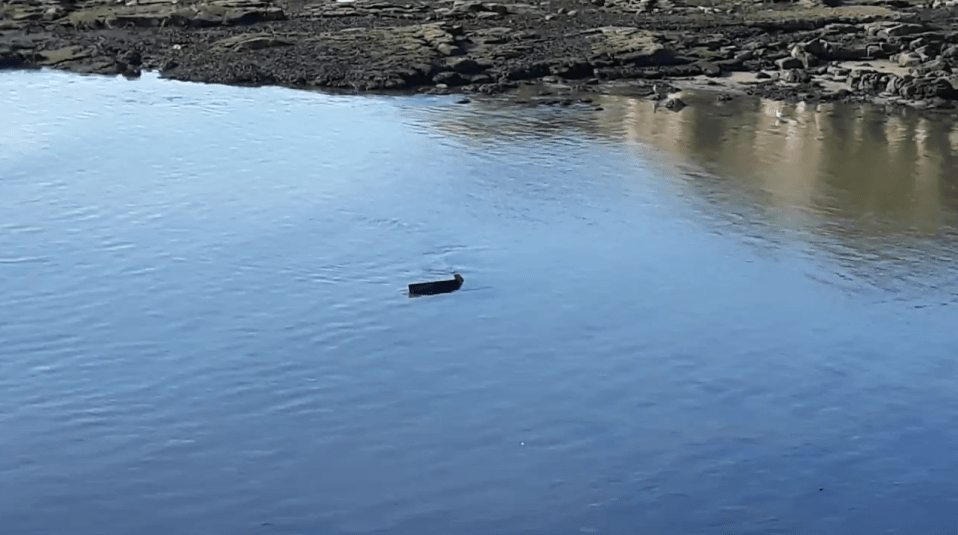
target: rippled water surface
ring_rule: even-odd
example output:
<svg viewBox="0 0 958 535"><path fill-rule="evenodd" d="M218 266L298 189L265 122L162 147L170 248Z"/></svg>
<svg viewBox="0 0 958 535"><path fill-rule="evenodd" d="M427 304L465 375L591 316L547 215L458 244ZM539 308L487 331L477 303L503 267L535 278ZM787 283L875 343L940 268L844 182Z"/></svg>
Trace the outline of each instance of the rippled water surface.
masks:
<svg viewBox="0 0 958 535"><path fill-rule="evenodd" d="M707 103L691 94L682 113L654 112L650 101L606 98L602 109L525 107L440 97L366 98L185 84L146 78L138 81L37 72L0 73L0 532L4 534L407 534L952 533L958 522L958 268L958 132L947 122L847 108L812 109L757 101ZM405 284L448 276L462 272L466 285L456 294L409 300Z"/></svg>

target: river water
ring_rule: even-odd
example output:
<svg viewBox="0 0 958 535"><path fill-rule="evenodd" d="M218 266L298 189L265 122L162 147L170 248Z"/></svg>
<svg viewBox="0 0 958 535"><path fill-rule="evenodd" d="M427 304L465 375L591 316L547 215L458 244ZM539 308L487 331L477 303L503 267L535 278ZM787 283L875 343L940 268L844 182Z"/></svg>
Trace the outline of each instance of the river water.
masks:
<svg viewBox="0 0 958 535"><path fill-rule="evenodd" d="M745 100L717 104L693 94L682 112L654 111L650 101L605 97L601 107L531 107L444 97L347 97L269 88L250 89L37 72L0 74L0 520L3 535L240 534L408 534L951 533L958 521L958 268L958 132L953 123L868 109L795 105ZM462 291L409 300L407 283L449 277L454 270L466 277Z"/></svg>

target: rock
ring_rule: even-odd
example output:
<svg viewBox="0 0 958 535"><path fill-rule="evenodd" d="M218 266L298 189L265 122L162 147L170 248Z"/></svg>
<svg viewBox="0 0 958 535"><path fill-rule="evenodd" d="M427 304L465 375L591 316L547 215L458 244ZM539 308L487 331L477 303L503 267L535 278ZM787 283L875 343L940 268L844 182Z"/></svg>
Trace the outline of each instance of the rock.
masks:
<svg viewBox="0 0 958 535"><path fill-rule="evenodd" d="M542 77L547 75L550 73L549 66L543 63L536 63L538 64L529 65L516 68L508 72L506 76L508 80L514 81L517 80L525 80Z"/></svg>
<svg viewBox="0 0 958 535"><path fill-rule="evenodd" d="M828 66L826 70L827 73L837 77L843 77L841 78L847 77L851 70L847 68L835 66Z"/></svg>
<svg viewBox="0 0 958 535"><path fill-rule="evenodd" d="M700 61L693 64L700 68L702 73L706 76L711 77L717 77L721 75L722 71L721 67L717 64L713 62L705 61Z"/></svg>
<svg viewBox="0 0 958 535"><path fill-rule="evenodd" d="M852 24L840 23L832 23L824 26L822 30L822 34L829 35L849 35L857 33L862 30L857 26Z"/></svg>
<svg viewBox="0 0 958 535"><path fill-rule="evenodd" d="M238 36L228 38L218 41L213 45L224 48L231 48L235 50L259 50L276 47L285 46L292 46L291 42L278 39L271 35L267 34L243 34Z"/></svg>
<svg viewBox="0 0 958 535"><path fill-rule="evenodd" d="M920 24L898 24L893 26L880 29L877 33L877 36L884 38L905 36L923 32L926 28Z"/></svg>
<svg viewBox="0 0 958 535"><path fill-rule="evenodd" d="M854 90L868 94L876 94L885 90L889 80L888 76L872 70L857 69L852 71L848 78L848 84Z"/></svg>
<svg viewBox="0 0 958 535"><path fill-rule="evenodd" d="M958 97L958 93L947 78L934 78L926 80L924 79L916 84L916 96L927 99L936 97L946 99L953 99Z"/></svg>
<svg viewBox="0 0 958 535"><path fill-rule="evenodd" d="M641 67L677 65L691 63L688 60L676 57L673 51L663 45L661 37L655 33L630 27L603 27L587 31L585 35L589 42L593 58L609 57L621 64L630 64Z"/></svg>
<svg viewBox="0 0 958 535"><path fill-rule="evenodd" d="M550 67L550 71L554 74L563 78L570 79L579 79L592 77L594 73L594 69L592 65L587 62L573 61L555 65Z"/></svg>
<svg viewBox="0 0 958 535"><path fill-rule="evenodd" d="M804 51L801 47L797 46L792 49L791 54L793 58L798 59L801 63L801 67L807 69L817 66L819 63L819 57Z"/></svg>
<svg viewBox="0 0 958 535"><path fill-rule="evenodd" d="M785 74L784 81L788 83L795 83L800 84L807 83L811 81L811 77L809 73L803 70L799 69L791 69Z"/></svg>
<svg viewBox="0 0 958 535"><path fill-rule="evenodd" d="M886 84L885 88L883 92L892 95L897 95L900 93L901 87L905 84L905 80L901 77L892 75L889 78Z"/></svg>
<svg viewBox="0 0 958 535"><path fill-rule="evenodd" d="M933 45L926 45L916 49L914 52L920 57L923 62L928 61L937 57L937 48Z"/></svg>
<svg viewBox="0 0 958 535"><path fill-rule="evenodd" d="M38 52L39 62L42 65L52 66L67 62L75 61L88 58L92 55L91 52L79 46L74 46Z"/></svg>
<svg viewBox="0 0 958 535"><path fill-rule="evenodd" d="M669 110L677 112L687 106L686 103L677 97L672 97L665 100L664 107Z"/></svg>
<svg viewBox="0 0 958 535"><path fill-rule="evenodd" d="M941 51L940 57L946 59L958 59L958 45L949 45Z"/></svg>
<svg viewBox="0 0 958 535"><path fill-rule="evenodd" d="M831 44L819 38L805 43L799 46L801 51L811 54L817 57L827 57L830 53L832 48ZM793 51L793 57L798 57Z"/></svg>
<svg viewBox="0 0 958 535"><path fill-rule="evenodd" d="M0 69L9 69L21 67L25 62L25 58L20 54L8 49L0 49Z"/></svg>
<svg viewBox="0 0 958 535"><path fill-rule="evenodd" d="M654 80L671 77L683 77L696 76L702 74L701 68L693 64L655 68L631 68L635 78L643 78L649 80Z"/></svg>
<svg viewBox="0 0 958 535"><path fill-rule="evenodd" d="M455 56L463 54L464 52L461 48L453 44L447 43L440 43L436 48L438 52L444 56Z"/></svg>
<svg viewBox="0 0 958 535"><path fill-rule="evenodd" d="M850 61L857 61L869 58L869 54L866 45L858 43L845 45L837 45L831 49L827 57L829 60Z"/></svg>
<svg viewBox="0 0 958 535"><path fill-rule="evenodd" d="M447 61L447 65L454 71L461 74L477 74L485 69L475 60L467 58L456 58Z"/></svg>
<svg viewBox="0 0 958 535"><path fill-rule="evenodd" d="M942 59L937 60L921 64L921 65L916 68L916 72L920 75L931 73L943 73L950 74L952 71L950 63L946 60Z"/></svg>
<svg viewBox="0 0 958 535"><path fill-rule="evenodd" d="M863 59L881 59L886 58L891 54L897 52L897 47L894 46L887 43L882 43L878 44L870 44L866 46L866 55Z"/></svg>
<svg viewBox="0 0 958 535"><path fill-rule="evenodd" d="M922 61L921 57L918 54L911 52L900 54L898 58L898 65L902 67L913 67L919 65Z"/></svg>
<svg viewBox="0 0 958 535"><path fill-rule="evenodd" d="M803 61L790 56L789 57L781 58L775 61L776 66L781 70L797 69L804 67Z"/></svg>
<svg viewBox="0 0 958 535"><path fill-rule="evenodd" d="M761 71L756 74L756 78L759 79L770 79L773 77L767 73Z"/></svg>
<svg viewBox="0 0 958 535"><path fill-rule="evenodd" d="M437 86L441 85L450 86L460 86L468 84L470 81L457 72L450 72L440 72L433 77L433 81Z"/></svg>

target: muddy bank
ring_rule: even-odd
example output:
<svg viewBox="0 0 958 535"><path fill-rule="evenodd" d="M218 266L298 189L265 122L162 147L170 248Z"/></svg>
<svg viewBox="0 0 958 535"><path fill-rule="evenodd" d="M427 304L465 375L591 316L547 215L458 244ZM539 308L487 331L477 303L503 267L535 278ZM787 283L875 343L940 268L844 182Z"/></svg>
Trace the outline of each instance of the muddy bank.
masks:
<svg viewBox="0 0 958 535"><path fill-rule="evenodd" d="M453 91L491 94L517 92L556 101L585 93L620 93L665 96L669 87L713 87L725 98L741 92L781 100L830 101L878 101L949 110L958 100L958 10L937 0L934 5L901 0L842 2L835 0L804 0L798 3L729 2L718 0L529 0L525 2L487 2L475 0L358 0L351 2L287 0L10 0L0 5L0 68L53 68L85 73L136 75L152 68L173 79L227 84L268 85L360 91Z"/></svg>

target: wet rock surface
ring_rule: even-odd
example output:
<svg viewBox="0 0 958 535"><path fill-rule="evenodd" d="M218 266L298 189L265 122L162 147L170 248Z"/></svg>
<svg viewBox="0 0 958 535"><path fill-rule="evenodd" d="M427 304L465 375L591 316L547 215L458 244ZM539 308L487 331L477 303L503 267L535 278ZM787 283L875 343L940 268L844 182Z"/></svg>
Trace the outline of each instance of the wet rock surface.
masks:
<svg viewBox="0 0 958 535"><path fill-rule="evenodd" d="M0 68L49 68L135 77L147 68L173 79L241 85L279 85L353 91L407 91L483 93L519 93L546 101L579 98L585 93L626 93L666 98L652 90L657 82L714 89L725 95L746 93L777 99L884 101L947 110L958 97L958 8L946 3L865 1L725 2L718 0L562 0L499 2L468 0L210 0L10 0L0 5Z"/></svg>

